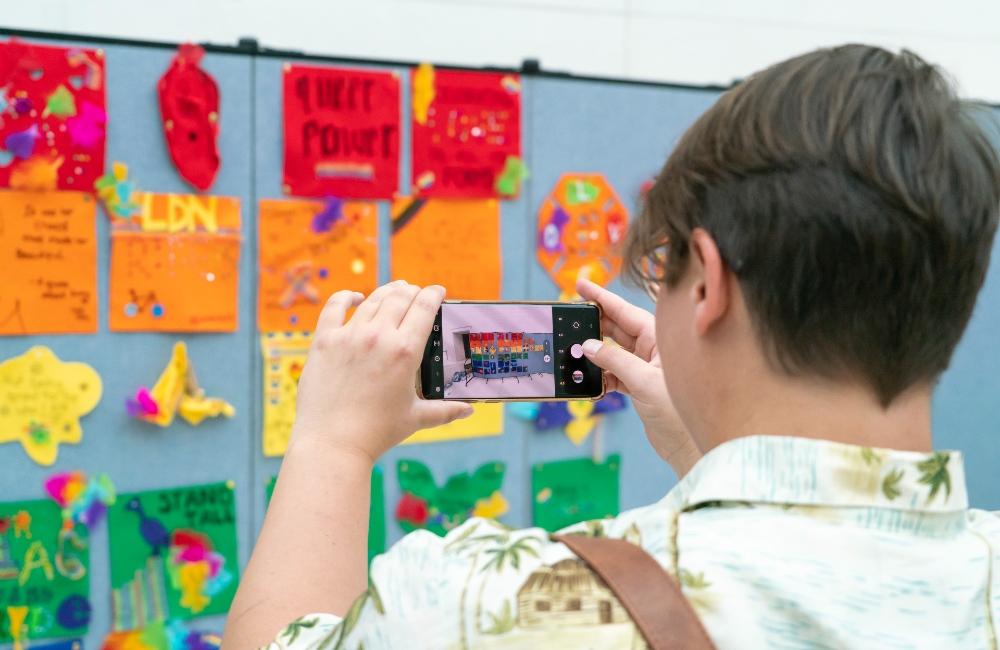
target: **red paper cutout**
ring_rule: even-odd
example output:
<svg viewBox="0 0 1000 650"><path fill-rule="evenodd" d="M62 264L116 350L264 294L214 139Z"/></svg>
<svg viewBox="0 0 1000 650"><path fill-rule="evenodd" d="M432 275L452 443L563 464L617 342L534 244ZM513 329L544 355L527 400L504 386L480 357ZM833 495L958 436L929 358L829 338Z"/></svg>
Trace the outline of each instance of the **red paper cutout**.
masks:
<svg viewBox="0 0 1000 650"><path fill-rule="evenodd" d="M0 44L0 187L10 187L12 175L18 178L35 177L39 163L56 166L56 189L92 192L94 183L103 173L105 160L105 124L107 119L104 78L104 56L101 50L47 46L12 39Z"/></svg>
<svg viewBox="0 0 1000 650"><path fill-rule="evenodd" d="M509 156L521 157L520 126L520 77L515 74L433 70L434 91L424 124L412 117L412 179L414 190L419 196L478 198L497 197L496 182Z"/></svg>
<svg viewBox="0 0 1000 650"><path fill-rule="evenodd" d="M181 45L169 68L160 79L158 85L159 102L164 132L171 158L181 177L194 187L202 191L208 190L214 182L220 166L220 158L218 150L219 114L219 94L216 81L199 66L205 50L196 44L188 43Z"/></svg>
<svg viewBox="0 0 1000 650"><path fill-rule="evenodd" d="M293 195L319 197L334 196L342 198L390 199L397 189L399 176L400 104L399 78L393 73L323 67L286 65L284 71L283 101L284 119L284 192Z"/></svg>

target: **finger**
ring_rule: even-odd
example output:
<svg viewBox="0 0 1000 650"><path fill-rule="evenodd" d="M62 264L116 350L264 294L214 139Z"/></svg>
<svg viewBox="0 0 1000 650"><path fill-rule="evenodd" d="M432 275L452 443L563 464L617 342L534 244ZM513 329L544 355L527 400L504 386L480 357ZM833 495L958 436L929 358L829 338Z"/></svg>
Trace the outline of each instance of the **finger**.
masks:
<svg viewBox="0 0 1000 650"><path fill-rule="evenodd" d="M347 312L365 299L362 293L345 290L336 292L330 297L319 315L315 329L318 332L330 329L337 329L344 324Z"/></svg>
<svg viewBox="0 0 1000 650"><path fill-rule="evenodd" d="M406 281L398 280L381 286L376 289L361 304L357 309L351 320L353 322L364 322L372 320L377 312L386 294Z"/></svg>
<svg viewBox="0 0 1000 650"><path fill-rule="evenodd" d="M648 370L653 366L619 346L606 343L597 339L588 339L583 344L583 350L586 357L597 366L613 374L619 380L619 384L631 389L635 389L648 379Z"/></svg>
<svg viewBox="0 0 1000 650"><path fill-rule="evenodd" d="M425 344L430 334L431 329L445 295L444 287L433 285L421 289L414 298L399 327L401 333L416 343Z"/></svg>
<svg viewBox="0 0 1000 650"><path fill-rule="evenodd" d="M607 318L602 318L601 323L603 335L611 338L618 344L631 352L635 352L636 337L630 335L620 328L616 322Z"/></svg>
<svg viewBox="0 0 1000 650"><path fill-rule="evenodd" d="M624 394L628 394L627 389L614 374L605 371L605 382L606 392L619 392Z"/></svg>
<svg viewBox="0 0 1000 650"><path fill-rule="evenodd" d="M430 428L443 425L453 421L471 416L474 411L472 405L467 403L439 400L419 400L414 404L417 426L421 429Z"/></svg>
<svg viewBox="0 0 1000 650"><path fill-rule="evenodd" d="M372 321L381 327L397 329L415 297L420 289L416 286L405 283L392 289L386 293L377 312Z"/></svg>
<svg viewBox="0 0 1000 650"><path fill-rule="evenodd" d="M623 332L635 337L639 336L643 329L651 323L654 315L630 303L608 290L588 280L580 278L577 282L577 291L584 298L599 303L603 310L605 317L617 323Z"/></svg>

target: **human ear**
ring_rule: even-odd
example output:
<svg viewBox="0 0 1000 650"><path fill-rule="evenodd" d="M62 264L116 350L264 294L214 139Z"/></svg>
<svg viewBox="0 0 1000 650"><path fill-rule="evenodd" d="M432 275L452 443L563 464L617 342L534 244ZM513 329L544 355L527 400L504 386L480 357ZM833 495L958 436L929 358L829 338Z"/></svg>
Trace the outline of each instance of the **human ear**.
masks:
<svg viewBox="0 0 1000 650"><path fill-rule="evenodd" d="M695 326L698 334L704 336L725 314L729 305L729 276L716 243L710 234L702 228L695 228L692 232L689 240L690 258L695 276L691 291L691 298L694 304Z"/></svg>

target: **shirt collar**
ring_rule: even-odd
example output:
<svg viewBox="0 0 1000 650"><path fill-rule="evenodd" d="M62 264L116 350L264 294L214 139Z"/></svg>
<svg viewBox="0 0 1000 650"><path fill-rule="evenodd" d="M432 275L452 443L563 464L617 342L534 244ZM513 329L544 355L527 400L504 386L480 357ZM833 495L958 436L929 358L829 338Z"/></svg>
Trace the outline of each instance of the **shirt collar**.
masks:
<svg viewBox="0 0 1000 650"><path fill-rule="evenodd" d="M677 486L674 495L685 509L713 501L736 501L843 507L876 507L927 512L951 512L967 510L968 502L962 456L958 451L914 452L865 447L797 437L751 436L728 441L706 453Z"/></svg>

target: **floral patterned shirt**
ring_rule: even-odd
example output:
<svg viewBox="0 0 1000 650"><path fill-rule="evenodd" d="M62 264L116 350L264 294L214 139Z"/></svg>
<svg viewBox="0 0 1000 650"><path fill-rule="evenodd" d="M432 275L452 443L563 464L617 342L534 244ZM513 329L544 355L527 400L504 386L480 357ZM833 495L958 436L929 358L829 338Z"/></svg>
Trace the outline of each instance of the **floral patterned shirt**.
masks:
<svg viewBox="0 0 1000 650"><path fill-rule="evenodd" d="M623 538L641 545L677 578L718 648L997 648L995 632L1000 609L1000 572L992 564L1000 559L1000 517L968 508L962 460L958 452L917 453L867 448L800 438L758 436L733 440L712 450L659 502L607 520L578 524L567 531ZM424 649L645 648L645 644L616 598L564 545L550 541L542 529L511 530L485 519L472 519L441 538L423 531L412 533L372 563L370 587L343 618L323 613L304 616L283 629L268 650L362 649L391 648Z"/></svg>

